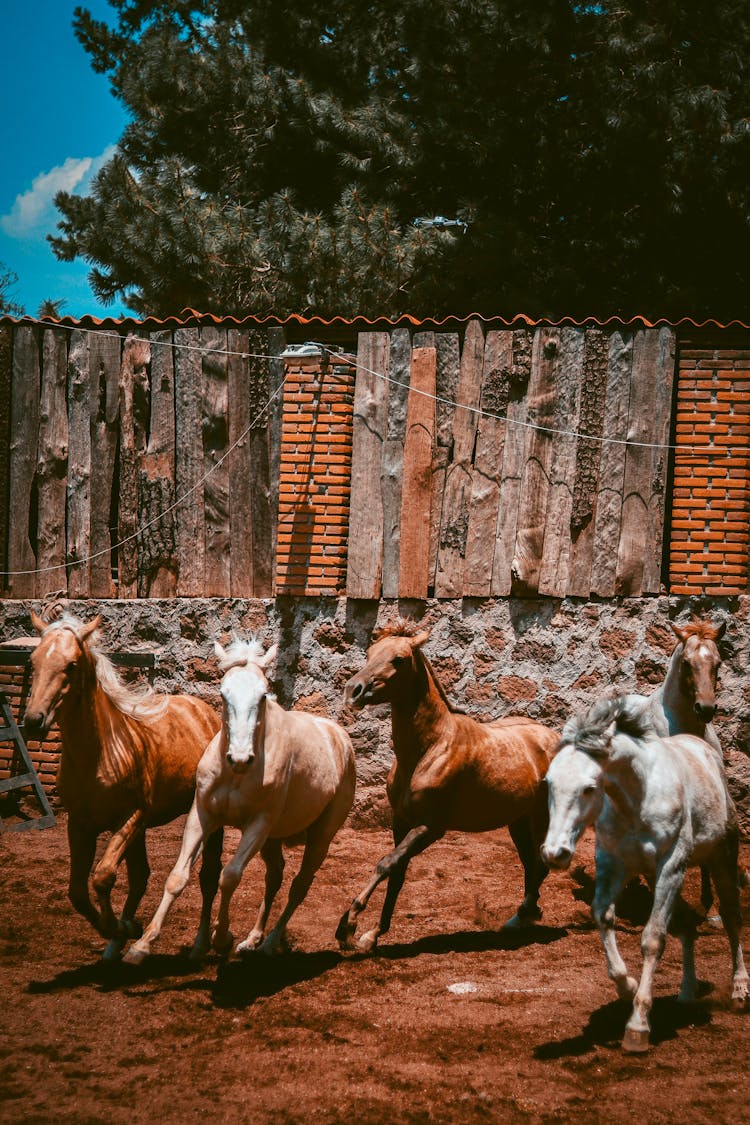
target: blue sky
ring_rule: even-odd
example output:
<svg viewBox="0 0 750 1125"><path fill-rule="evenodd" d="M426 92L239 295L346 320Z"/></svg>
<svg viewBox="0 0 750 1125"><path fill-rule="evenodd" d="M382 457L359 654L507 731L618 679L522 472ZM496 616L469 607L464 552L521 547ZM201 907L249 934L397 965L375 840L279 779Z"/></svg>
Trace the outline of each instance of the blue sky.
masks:
<svg viewBox="0 0 750 1125"><path fill-rule="evenodd" d="M87 54L72 33L73 11L78 4L89 9L96 18L112 22L113 12L106 0L4 0L0 41L0 103L4 108L5 125L0 153L0 262L20 279L9 295L32 316L45 298L65 300L63 314L80 317L86 314L120 316L128 311L121 305L104 306L95 298L87 282L88 266L84 261L58 262L44 236L55 233L58 214L52 201L58 189L86 193L91 178L120 137L127 120L123 106L110 94L108 77L93 73Z"/></svg>

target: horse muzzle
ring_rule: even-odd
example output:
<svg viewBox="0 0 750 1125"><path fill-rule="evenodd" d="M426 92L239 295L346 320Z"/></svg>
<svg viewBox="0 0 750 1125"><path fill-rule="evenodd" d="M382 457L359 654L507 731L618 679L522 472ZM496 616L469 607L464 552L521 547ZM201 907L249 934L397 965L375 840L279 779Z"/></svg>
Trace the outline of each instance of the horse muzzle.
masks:
<svg viewBox="0 0 750 1125"><path fill-rule="evenodd" d="M575 850L565 845L554 847L543 844L540 850L541 857L543 861L549 868L563 871L569 869Z"/></svg>
<svg viewBox="0 0 750 1125"><path fill-rule="evenodd" d="M51 717L48 713L27 710L24 716L23 725L23 729L26 736L36 740L39 740L45 737L51 725Z"/></svg>
<svg viewBox="0 0 750 1125"><path fill-rule="evenodd" d="M715 715L717 709L715 704L704 704L696 701L694 705L694 711L697 717L704 723L708 723L712 721Z"/></svg>
<svg viewBox="0 0 750 1125"><path fill-rule="evenodd" d="M349 681L345 687L344 696L344 704L359 709L374 701L373 700L374 688L372 683L359 680L355 678Z"/></svg>

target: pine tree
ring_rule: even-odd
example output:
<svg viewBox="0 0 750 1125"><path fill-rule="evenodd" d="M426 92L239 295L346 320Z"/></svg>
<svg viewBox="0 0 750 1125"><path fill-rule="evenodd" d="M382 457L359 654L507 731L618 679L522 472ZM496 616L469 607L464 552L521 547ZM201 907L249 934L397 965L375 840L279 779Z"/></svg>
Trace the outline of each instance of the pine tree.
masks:
<svg viewBox="0 0 750 1125"><path fill-rule="evenodd" d="M11 270L6 267L4 263L0 262L0 316L10 315L11 316L19 316L23 315L23 308L12 298L11 291L18 283L18 276Z"/></svg>
<svg viewBox="0 0 750 1125"><path fill-rule="evenodd" d="M140 313L168 314L190 307L220 313L415 315L484 314L743 316L750 255L750 84L747 80L750 10L738 0L717 0L698 12L673 2L582 5L563 0L467 0L460 4L438 0L289 0L109 0L118 17L114 31L77 9L76 33L132 116L114 158L102 169L88 197L58 196L62 220L52 246L61 259L83 256L94 263L92 282L102 300L121 298ZM462 220L467 226L415 225L415 218Z"/></svg>

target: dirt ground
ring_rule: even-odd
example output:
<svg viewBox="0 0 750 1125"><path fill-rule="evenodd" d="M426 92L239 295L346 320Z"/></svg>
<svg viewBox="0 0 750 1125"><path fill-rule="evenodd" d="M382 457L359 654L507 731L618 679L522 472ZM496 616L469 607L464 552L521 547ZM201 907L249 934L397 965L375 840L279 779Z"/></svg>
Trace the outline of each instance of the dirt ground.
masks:
<svg viewBox="0 0 750 1125"><path fill-rule="evenodd" d="M750 1015L737 1015L728 1007L730 964L724 932L705 922L696 952L706 996L693 1007L678 1004L679 942L671 938L657 980L651 1049L647 1057L624 1056L619 1045L627 1013L606 976L603 954L588 911L593 870L591 836L584 838L571 873L550 875L542 890L543 921L521 942L500 931L520 900L521 872L506 833L448 837L413 861L392 928L376 956L341 955L333 937L338 918L389 844L387 831L343 829L291 929L293 951L279 958L209 959L200 969L189 966L183 951L197 924L199 894L196 877L172 912L154 956L138 968L104 966L98 959L103 943L66 902L67 849L64 816L55 828L0 836L0 955L3 1006L0 1045L0 1119L4 1124L41 1122L114 1123L137 1120L284 1123L517 1122L747 1122L746 1061L750 1055ZM152 880L140 916L150 918L179 847L182 820L150 834ZM248 932L260 896L261 863L250 866L233 902L233 930L238 940ZM636 890L625 904L619 935L625 959L639 967L639 926L647 893ZM292 852L284 892L300 853ZM697 879L691 876L688 897L697 900ZM750 891L744 891L744 909L750 917ZM365 921L382 900L376 894Z"/></svg>

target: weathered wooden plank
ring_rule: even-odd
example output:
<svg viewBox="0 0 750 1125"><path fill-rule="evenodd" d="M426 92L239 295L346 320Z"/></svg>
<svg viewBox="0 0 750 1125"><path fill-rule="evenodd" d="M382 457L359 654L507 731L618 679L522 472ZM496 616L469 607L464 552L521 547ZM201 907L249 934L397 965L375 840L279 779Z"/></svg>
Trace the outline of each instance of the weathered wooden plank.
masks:
<svg viewBox="0 0 750 1125"><path fill-rule="evenodd" d="M0 325L0 570L4 572L8 570L9 498L9 470L11 427L11 397L13 340L11 325ZM8 583L4 573L0 580L0 587L5 588Z"/></svg>
<svg viewBox="0 0 750 1125"><path fill-rule="evenodd" d="M601 436L603 432L606 399L609 338L607 333L597 328L590 328L586 330L584 362L578 428L581 433L595 435L592 439L581 437L577 444L574 491L570 523L571 541L567 595L586 598L590 595L596 508L602 449Z"/></svg>
<svg viewBox="0 0 750 1125"><path fill-rule="evenodd" d="M435 587L447 470L453 454L453 425L460 372L460 340L457 333L416 333L413 346L434 346L436 350L436 369L435 440L433 450L432 479L432 501L430 523L429 569L429 586ZM424 339L424 344L418 343Z"/></svg>
<svg viewBox="0 0 750 1125"><path fill-rule="evenodd" d="M148 367L150 363L150 343L148 339L129 334L123 345L119 376L119 405L120 427L119 460L118 551L118 596L124 598L136 597L138 592L139 539L139 462L146 448L150 401L150 388L148 376Z"/></svg>
<svg viewBox="0 0 750 1125"><path fill-rule="evenodd" d="M39 570L36 595L43 596L61 591L68 592L65 561L66 547L66 486L68 466L67 361L67 333L46 327L42 337L42 376L37 467L38 516L37 523L37 562Z"/></svg>
<svg viewBox="0 0 750 1125"><path fill-rule="evenodd" d="M544 533L550 486L550 468L554 436L551 432L555 417L555 385L557 361L559 353L560 333L559 328L542 328L535 331L528 396L528 421L532 427L529 436L528 452L521 480L515 550L512 565L512 591L521 596L537 592L542 559Z"/></svg>
<svg viewBox="0 0 750 1125"><path fill-rule="evenodd" d="M381 479L384 440L386 435L389 392L389 366L390 338L387 332L360 332L358 339L357 364L354 399L349 533L346 590L348 598L378 600L382 589L384 524Z"/></svg>
<svg viewBox="0 0 750 1125"><path fill-rule="evenodd" d="M633 348L633 335L629 332L614 332L610 336L605 410L601 459L595 515L595 525L590 587L591 593L601 597L612 597L615 593L616 574L622 512L622 494L625 465L625 441L627 437L628 415Z"/></svg>
<svg viewBox="0 0 750 1125"><path fill-rule="evenodd" d="M411 380L407 414L407 425L404 453L404 471L402 493L402 515L399 592L399 597L425 599L428 595L429 567L429 528L431 495L431 476L435 418L434 396L436 384L436 352L434 348L415 348L412 352Z"/></svg>
<svg viewBox="0 0 750 1125"><path fill-rule="evenodd" d="M202 479L203 475L202 404L201 384L202 370L198 328L180 328L174 332L175 352L176 453L175 468L175 517L178 576L177 592L179 596L199 596L204 592L205 572L205 515Z"/></svg>
<svg viewBox="0 0 750 1125"><path fill-rule="evenodd" d="M203 385L203 418L202 422L205 482L204 486L206 538L205 571L205 595L210 596L230 596L229 466L225 457L228 446L228 366L226 331L212 326L206 326L201 330Z"/></svg>
<svg viewBox="0 0 750 1125"><path fill-rule="evenodd" d="M138 542L138 597L172 597L176 592L176 559L173 506L174 500L175 442L174 367L171 330L161 330L150 333L150 421L147 447L138 464L138 507L141 532Z"/></svg>
<svg viewBox="0 0 750 1125"><path fill-rule="evenodd" d="M511 368L508 404L506 413L507 423L503 454L498 521L495 539L491 592L492 596L507 596L512 590L512 565L514 556L521 482L531 431L526 427L527 411L527 394L531 371L533 336L525 329L515 329L513 333L513 363Z"/></svg>
<svg viewBox="0 0 750 1125"><path fill-rule="evenodd" d="M578 428L585 339L583 329L565 327L561 329L554 373L555 407L554 429L562 432L553 436L549 472L549 494L544 529L542 554L538 585L539 593L558 598L564 597L568 591L571 548L571 519L575 481L577 439L572 436Z"/></svg>
<svg viewBox="0 0 750 1125"><path fill-rule="evenodd" d="M435 581L435 597L454 598L463 596L464 561L465 557L472 486L472 459L479 418L477 413L481 396L484 347L484 334L479 320L471 320L467 326L462 351L456 400L458 404L454 412L452 434L452 456L446 469Z"/></svg>
<svg viewBox="0 0 750 1125"><path fill-rule="evenodd" d="M115 592L112 574L112 535L110 531L116 454L119 428L119 386L121 355L121 338L114 332L93 332L89 340L91 450L94 484L91 494L91 540L90 593L92 597L112 597Z"/></svg>
<svg viewBox="0 0 750 1125"><path fill-rule="evenodd" d="M68 594L71 598L86 597L89 593L91 459L89 348L89 332L76 330L71 335L68 356L68 422L69 432L67 498L67 538Z"/></svg>
<svg viewBox="0 0 750 1125"><path fill-rule="evenodd" d="M510 369L512 365L512 334L511 330L497 331L488 331L485 343L480 406L482 411L479 421L473 467L463 584L465 597L486 597L490 595L498 518L504 446L507 425L505 420L510 390Z"/></svg>
<svg viewBox="0 0 750 1125"><path fill-rule="evenodd" d="M406 433L407 404L411 372L411 341L409 329L393 329L390 341L390 375L386 438L383 448L381 486L383 509L383 544L382 597L388 599L398 598L404 446Z"/></svg>
<svg viewBox="0 0 750 1125"><path fill-rule="evenodd" d="M8 548L8 568L12 573L8 585L13 597L26 598L35 596L37 585L35 572L37 565L35 546L31 541L30 529L34 499L34 479L37 457L40 384L40 362L38 342L35 330L31 325L16 326L13 344L9 475L10 487L9 539Z"/></svg>
<svg viewBox="0 0 750 1125"><path fill-rule="evenodd" d="M676 353L676 340L674 331L666 326L658 329L658 352L656 358L656 375L653 388L655 402L651 415L653 422L651 430L652 438L650 492L648 499L648 524L646 540L649 547L644 559L642 592L647 595L661 592L662 558L664 541L666 492L668 480L669 454L668 444L670 440Z"/></svg>
<svg viewBox="0 0 750 1125"><path fill-rule="evenodd" d="M655 518L661 509L663 519L663 500L656 495L660 487L663 492L666 482L667 452L653 448L653 444L666 440L664 426L669 424L669 397L665 398L665 388L670 396L674 355L674 344L671 330L643 329L634 336L628 426L628 445L626 451L623 490L622 520L617 565L615 592L623 596L636 596L646 592L659 592L663 527L655 527Z"/></svg>
<svg viewBox="0 0 750 1125"><path fill-rule="evenodd" d="M249 332L230 328L227 333L228 363L228 401L229 445L232 451L229 457L229 508L231 549L230 556L230 589L232 597L250 597L253 591L253 558L254 554L253 497L250 483L252 470L250 426L252 397L249 390L250 374L248 354L250 350Z"/></svg>

